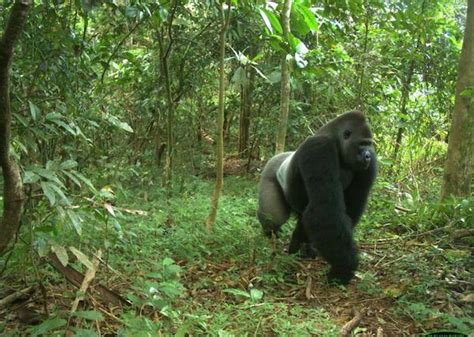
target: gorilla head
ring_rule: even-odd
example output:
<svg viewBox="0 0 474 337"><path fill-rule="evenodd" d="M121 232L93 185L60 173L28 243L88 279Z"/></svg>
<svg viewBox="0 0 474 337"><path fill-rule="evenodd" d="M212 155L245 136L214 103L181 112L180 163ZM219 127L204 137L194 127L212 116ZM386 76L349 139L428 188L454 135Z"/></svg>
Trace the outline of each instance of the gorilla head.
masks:
<svg viewBox="0 0 474 337"><path fill-rule="evenodd" d="M259 202L258 217L266 234L277 233L282 225L287 221L291 211L297 215L298 221L289 246L289 253L297 253L302 243L307 243L316 252L328 261L331 266L328 276L331 281L346 283L352 278L358 265L357 249L353 238L352 231L365 209L369 193L376 176L376 156L373 146L372 134L362 112L353 111L344 114L334 119L322 127L312 136L307 138L295 151L278 154L269 160L262 173L259 186Z"/></svg>
<svg viewBox="0 0 474 337"><path fill-rule="evenodd" d="M353 111L342 115L334 119L318 130L316 134L323 135L336 138L340 161L341 166L354 171L366 170L369 166L371 161L375 159L375 154L373 146L372 133L367 124L365 117L361 112Z"/></svg>

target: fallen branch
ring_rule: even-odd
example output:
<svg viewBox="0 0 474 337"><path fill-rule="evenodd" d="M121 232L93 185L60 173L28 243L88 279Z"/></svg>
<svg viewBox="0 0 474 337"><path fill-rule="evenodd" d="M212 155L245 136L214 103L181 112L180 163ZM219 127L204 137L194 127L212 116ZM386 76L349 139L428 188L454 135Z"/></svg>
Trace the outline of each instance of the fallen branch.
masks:
<svg viewBox="0 0 474 337"><path fill-rule="evenodd" d="M352 330L356 328L359 325L362 318L362 314L358 311L355 309L353 309L353 313L354 317L348 322L343 326L340 332L339 337L346 337L351 335Z"/></svg>
<svg viewBox="0 0 474 337"><path fill-rule="evenodd" d="M449 225L433 229L419 233L417 232L405 235L392 238L383 238L376 241L372 243L363 243L359 245L362 247L372 247L378 245L382 245L391 243L398 240L406 242L410 239L413 239L421 237L450 229L453 227L451 223ZM474 234L474 230L459 230L452 234L454 237L458 231L461 236L468 236Z"/></svg>
<svg viewBox="0 0 474 337"><path fill-rule="evenodd" d="M84 279L84 275L73 268L69 266L63 266L59 259L57 257L55 253L48 254L49 262L57 271L64 275L67 280L75 286L80 288ZM124 306L129 306L131 303L118 294L110 290L104 286L100 284L93 282L93 286L87 290L89 291L94 290L106 303L121 307Z"/></svg>
<svg viewBox="0 0 474 337"><path fill-rule="evenodd" d="M33 292L35 288L31 285L30 287L20 290L9 295L0 300L0 308L4 307L13 302L32 293Z"/></svg>
<svg viewBox="0 0 474 337"><path fill-rule="evenodd" d="M100 249L97 253L97 258L95 255L92 262L92 268L87 269L87 270L84 277L80 287L80 290L74 301L72 306L71 313L77 312L76 311L80 302L84 300L84 295L87 291L89 287L89 286L95 277L96 272L97 272L100 261L99 260L101 257L101 252Z"/></svg>
<svg viewBox="0 0 474 337"><path fill-rule="evenodd" d="M474 236L474 229L460 229L456 231L451 235L453 239L460 239L466 237Z"/></svg>
<svg viewBox="0 0 474 337"><path fill-rule="evenodd" d="M397 206L396 204L395 209L397 210L405 212L412 212L412 210L410 209L404 208L400 206Z"/></svg>

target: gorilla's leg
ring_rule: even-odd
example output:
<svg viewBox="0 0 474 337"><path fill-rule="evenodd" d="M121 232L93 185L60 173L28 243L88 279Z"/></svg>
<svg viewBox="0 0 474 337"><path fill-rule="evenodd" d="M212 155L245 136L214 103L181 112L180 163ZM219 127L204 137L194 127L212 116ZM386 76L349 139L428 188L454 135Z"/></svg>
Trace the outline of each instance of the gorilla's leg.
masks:
<svg viewBox="0 0 474 337"><path fill-rule="evenodd" d="M270 159L266 165L262 173L259 185L259 202L257 216L262 226L265 235L270 237L274 234L277 235L280 228L288 219L290 214L290 208L285 198L283 191L278 182L276 174L281 164L291 153L282 153Z"/></svg>
<svg viewBox="0 0 474 337"><path fill-rule="evenodd" d="M300 220L298 219L296 226L293 232L289 246L288 251L289 254L293 254L297 253L300 249L301 248L301 244L305 242L308 242L306 233L302 224Z"/></svg>
<svg viewBox="0 0 474 337"><path fill-rule="evenodd" d="M300 217L297 222L296 226L293 232L288 251L289 254L294 254L301 250L301 256L307 258L315 258L318 254L312 243L309 242L308 237L304 228L304 227Z"/></svg>

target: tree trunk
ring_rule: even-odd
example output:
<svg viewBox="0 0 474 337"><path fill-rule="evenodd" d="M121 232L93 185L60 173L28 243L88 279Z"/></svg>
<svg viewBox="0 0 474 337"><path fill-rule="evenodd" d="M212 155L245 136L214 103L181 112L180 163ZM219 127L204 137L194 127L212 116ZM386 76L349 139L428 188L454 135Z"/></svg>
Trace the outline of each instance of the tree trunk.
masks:
<svg viewBox="0 0 474 337"><path fill-rule="evenodd" d="M290 91L289 74L289 70L287 60L287 52L283 53L281 63L281 86L280 109L279 125L277 135L275 152L280 153L284 151L286 138L289 104ZM290 19L292 0L285 0L281 14L281 19L283 34L283 38L286 43L288 40L288 35L290 31Z"/></svg>
<svg viewBox="0 0 474 337"><path fill-rule="evenodd" d="M239 158L246 158L249 151L249 138L250 116L252 104L254 82L255 76L255 70L250 66L246 73L247 75L245 82L241 89L241 104L239 124Z"/></svg>
<svg viewBox="0 0 474 337"><path fill-rule="evenodd" d="M165 47L165 39L163 30L158 29L157 37L159 42L159 50L161 74L165 85L167 105L167 118L166 127L167 133L166 156L165 172L164 185L167 191L168 198L171 196L172 186L172 178L173 156L174 147L173 126L175 108L172 96L171 82L169 72L169 67L168 63L169 57L173 43L172 26L174 18L179 2L180 1L175 0L166 26L167 28L168 42Z"/></svg>
<svg viewBox="0 0 474 337"><path fill-rule="evenodd" d="M26 22L28 9L34 3L30 0L17 0L13 6L5 30L4 34L0 42L0 164L2 171L4 183L3 204L3 216L0 223L0 254L4 253L9 243L15 235L19 226L22 212L23 202L23 187L20 172L18 166L9 152L11 129L11 115L9 91L9 74L14 48Z"/></svg>
<svg viewBox="0 0 474 337"><path fill-rule="evenodd" d="M364 4L365 14L365 20L364 25L365 29L364 38L362 58L361 63L361 67L359 81L359 85L358 100L357 98L359 109L365 111L365 95L364 90L365 82L364 84L365 76L365 72L367 64L368 43L369 39L369 30L370 20L371 14L369 4L365 2Z"/></svg>
<svg viewBox="0 0 474 337"><path fill-rule="evenodd" d="M404 123L406 119L407 115L407 105L409 98L410 92L410 88L414 73L415 67L416 54L418 53L421 43L421 38L418 34L416 41L415 51L413 51L411 60L407 70L406 78L402 84L402 88L400 106L400 111L402 118L401 122ZM393 171L393 166L396 165L398 156L399 150L401 146L403 135L405 129L403 125L398 128L393 155L393 163L391 168ZM421 5L421 13L424 13L425 11L426 0L424 0Z"/></svg>
<svg viewBox="0 0 474 337"><path fill-rule="evenodd" d="M413 76L415 63L415 59L411 59L407 72L406 77L402 85L402 88L400 104L400 111L402 118L401 122L404 123L407 116L407 104L409 99L410 91L410 87ZM402 140L404 129L403 125L398 128L393 155L393 161L394 165L396 164L398 155ZM414 49L417 50L418 48Z"/></svg>
<svg viewBox="0 0 474 337"><path fill-rule="evenodd" d="M441 195L443 199L449 195L464 197L471 196L474 174L474 0L469 0L466 19L466 24L462 50L458 70L454 111L449 136L447 159L445 164L444 181Z"/></svg>
<svg viewBox="0 0 474 337"><path fill-rule="evenodd" d="M225 68L224 70L225 62L225 34L230 21L231 11L231 0L227 0L227 17L224 13L224 7L225 3L223 2L220 7L221 17L222 17L220 35L220 58L219 81L219 108L217 120L217 129L216 164L216 179L215 188L212 196L210 213L206 221L206 225L209 230L212 229L216 219L219 200L223 184L223 169L224 147L223 131L225 103Z"/></svg>

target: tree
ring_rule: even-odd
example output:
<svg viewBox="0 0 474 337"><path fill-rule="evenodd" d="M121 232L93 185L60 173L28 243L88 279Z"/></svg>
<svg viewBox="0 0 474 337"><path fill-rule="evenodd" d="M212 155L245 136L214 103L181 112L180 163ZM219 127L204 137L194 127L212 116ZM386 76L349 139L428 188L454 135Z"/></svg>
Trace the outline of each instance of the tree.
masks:
<svg viewBox="0 0 474 337"><path fill-rule="evenodd" d="M289 70L287 60L288 53L285 51L282 56L281 65L281 86L280 109L280 116L277 136L275 153L279 153L284 151L289 108L290 85L289 80ZM288 36L290 32L290 17L292 4L292 0L285 0L281 14L281 19L284 41L288 41Z"/></svg>
<svg viewBox="0 0 474 337"><path fill-rule="evenodd" d="M32 4L32 0L17 0L13 6L5 30L4 34L0 41L0 165L2 169L4 182L3 205L4 209L3 216L0 223L0 254L4 252L19 227L23 205L23 187L21 178L19 168L9 151L11 130L11 115L9 91L9 75L14 48L26 22L28 9Z"/></svg>
<svg viewBox="0 0 474 337"><path fill-rule="evenodd" d="M450 131L447 159L445 164L444 181L442 192L442 198L451 195L464 197L470 195L472 190L474 167L474 56L474 0L469 0L468 4L465 30L461 55L459 63L454 111Z"/></svg>
<svg viewBox="0 0 474 337"><path fill-rule="evenodd" d="M163 78L166 91L167 111L167 121L166 125L167 135L167 149L164 181L169 195L171 194L174 143L173 128L173 124L175 109L172 94L171 84L169 72L169 57L171 49L173 45L172 26L176 11L180 2L176 1L170 6L171 13L168 17L168 21L166 25L161 25L157 31L157 37L159 49L159 55L162 79ZM164 37L164 31L167 27L168 42L165 46Z"/></svg>
<svg viewBox="0 0 474 337"><path fill-rule="evenodd" d="M209 230L215 222L216 218L219 199L223 183L223 168L224 146L223 132L224 126L225 80L225 34L230 21L231 11L231 0L227 0L227 5L223 2L220 7L221 18L220 41L220 57L219 80L219 107L217 121L217 134L216 157L216 183L211 202L211 211L206 221L206 225ZM227 17L224 13L224 6L227 6Z"/></svg>

